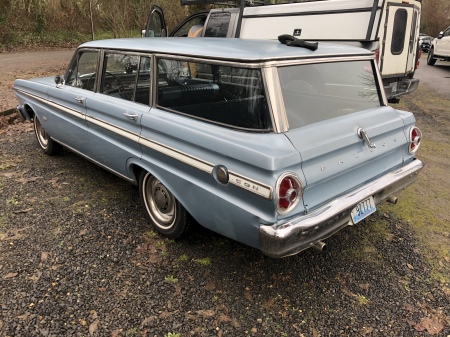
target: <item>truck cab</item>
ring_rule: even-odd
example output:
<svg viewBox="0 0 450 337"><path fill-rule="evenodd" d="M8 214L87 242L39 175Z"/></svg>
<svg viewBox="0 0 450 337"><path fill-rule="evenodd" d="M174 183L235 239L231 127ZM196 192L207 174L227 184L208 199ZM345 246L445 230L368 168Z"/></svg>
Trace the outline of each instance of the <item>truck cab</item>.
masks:
<svg viewBox="0 0 450 337"><path fill-rule="evenodd" d="M341 43L365 48L375 53L382 78L386 96L391 103L399 102L399 97L413 91L417 88L419 80L413 78L420 54L418 46L421 6L421 0L344 0L310 1L298 3L266 4L267 1L241 1L228 1L231 7L222 7L196 13L186 18L169 33L166 27L163 11L158 5L152 8L143 36L148 37L156 36L183 37L193 36L188 33L192 27L196 28L196 37L217 37L251 39L277 39L280 35L289 34L301 40ZM223 1L211 0L181 0L181 5L201 4L223 4Z"/></svg>

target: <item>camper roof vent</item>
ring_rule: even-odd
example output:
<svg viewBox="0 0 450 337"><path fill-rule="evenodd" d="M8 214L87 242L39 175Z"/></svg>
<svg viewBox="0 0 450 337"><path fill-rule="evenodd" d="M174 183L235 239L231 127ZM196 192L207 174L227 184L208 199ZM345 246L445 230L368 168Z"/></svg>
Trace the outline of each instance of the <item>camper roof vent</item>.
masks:
<svg viewBox="0 0 450 337"><path fill-rule="evenodd" d="M283 44L290 46L302 47L313 51L317 50L318 46L318 42L307 42L304 40L298 39L295 37L291 35L285 34L278 36L278 40Z"/></svg>

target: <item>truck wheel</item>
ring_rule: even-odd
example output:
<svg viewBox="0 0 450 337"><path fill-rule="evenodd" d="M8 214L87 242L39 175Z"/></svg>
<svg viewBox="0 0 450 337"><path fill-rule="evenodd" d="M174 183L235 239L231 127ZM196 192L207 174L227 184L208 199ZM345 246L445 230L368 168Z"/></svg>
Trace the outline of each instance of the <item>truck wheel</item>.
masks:
<svg viewBox="0 0 450 337"><path fill-rule="evenodd" d="M146 171L142 171L140 177L139 188L140 196L146 212L147 217L153 227L157 232L170 239L175 239L183 235L187 230L189 226L189 221L187 212L181 204L162 182Z"/></svg>
<svg viewBox="0 0 450 337"><path fill-rule="evenodd" d="M427 58L427 64L430 65L434 65L436 62L436 58L434 58L434 50L432 47L429 51Z"/></svg>

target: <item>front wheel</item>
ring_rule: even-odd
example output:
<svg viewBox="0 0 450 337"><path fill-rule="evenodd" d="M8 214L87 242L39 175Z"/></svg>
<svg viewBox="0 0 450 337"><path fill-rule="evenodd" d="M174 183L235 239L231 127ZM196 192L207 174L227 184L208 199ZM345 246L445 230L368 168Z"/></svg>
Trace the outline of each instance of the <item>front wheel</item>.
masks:
<svg viewBox="0 0 450 337"><path fill-rule="evenodd" d="M170 239L176 239L183 235L187 230L189 226L188 216L187 212L184 208L162 182L147 172L143 171L140 176L139 187L140 197L146 211L146 215L152 226L157 232Z"/></svg>
<svg viewBox="0 0 450 337"><path fill-rule="evenodd" d="M35 134L39 144L44 153L48 154L49 155L54 155L60 153L62 149L62 146L58 143L51 139L47 132L45 130L41 123L36 115L35 115L33 119L33 125Z"/></svg>
<svg viewBox="0 0 450 337"><path fill-rule="evenodd" d="M430 65L434 65L436 62L436 58L434 58L434 50L435 49L431 48L428 53L427 60L427 64Z"/></svg>

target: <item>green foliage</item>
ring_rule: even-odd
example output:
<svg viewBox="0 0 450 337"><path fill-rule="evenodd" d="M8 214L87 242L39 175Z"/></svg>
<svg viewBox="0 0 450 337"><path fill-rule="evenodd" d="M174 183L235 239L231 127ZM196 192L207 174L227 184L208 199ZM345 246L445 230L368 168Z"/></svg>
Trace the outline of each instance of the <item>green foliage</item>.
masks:
<svg viewBox="0 0 450 337"><path fill-rule="evenodd" d="M180 337L180 334L176 333L169 332L165 337Z"/></svg>
<svg viewBox="0 0 450 337"><path fill-rule="evenodd" d="M201 265L206 266L211 264L210 258L206 257L208 258L196 259L193 260L193 261Z"/></svg>

